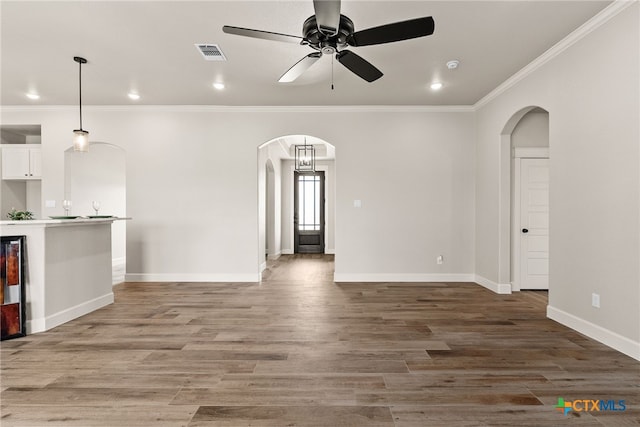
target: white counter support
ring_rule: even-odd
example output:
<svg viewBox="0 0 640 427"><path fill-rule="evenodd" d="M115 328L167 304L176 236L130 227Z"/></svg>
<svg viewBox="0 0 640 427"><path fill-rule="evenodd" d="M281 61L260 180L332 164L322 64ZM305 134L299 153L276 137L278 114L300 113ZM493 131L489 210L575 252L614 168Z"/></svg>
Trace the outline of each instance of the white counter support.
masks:
<svg viewBox="0 0 640 427"><path fill-rule="evenodd" d="M0 221L2 236L26 236L26 267L25 272L27 326L27 334L45 331L112 303L114 299L112 282L111 224L117 218L100 219L17 221Z"/></svg>

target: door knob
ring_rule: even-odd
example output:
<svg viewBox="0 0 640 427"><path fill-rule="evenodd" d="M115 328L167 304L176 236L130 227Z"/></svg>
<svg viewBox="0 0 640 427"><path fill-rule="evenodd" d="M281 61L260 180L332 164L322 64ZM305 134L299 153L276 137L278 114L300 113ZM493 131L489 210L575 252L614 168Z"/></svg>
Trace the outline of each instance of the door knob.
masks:
<svg viewBox="0 0 640 427"><path fill-rule="evenodd" d="M524 228L522 229L522 233L527 233L530 231L528 229Z"/></svg>

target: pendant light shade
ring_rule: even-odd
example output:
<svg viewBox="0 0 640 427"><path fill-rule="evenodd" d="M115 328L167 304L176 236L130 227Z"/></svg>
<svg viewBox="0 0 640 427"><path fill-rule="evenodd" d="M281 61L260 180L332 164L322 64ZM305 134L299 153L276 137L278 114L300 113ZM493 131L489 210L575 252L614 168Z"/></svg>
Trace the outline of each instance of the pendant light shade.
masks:
<svg viewBox="0 0 640 427"><path fill-rule="evenodd" d="M82 89L81 70L82 64L88 63L86 59L81 57L74 57L74 61L79 64L79 122L80 124L79 129L73 130L73 147L74 151L83 152L87 152L89 145L89 139L88 141L89 132L82 129Z"/></svg>
<svg viewBox="0 0 640 427"><path fill-rule="evenodd" d="M83 152L87 152L89 143L88 138L89 133L86 131L81 129L77 129L73 131L73 147L74 151Z"/></svg>

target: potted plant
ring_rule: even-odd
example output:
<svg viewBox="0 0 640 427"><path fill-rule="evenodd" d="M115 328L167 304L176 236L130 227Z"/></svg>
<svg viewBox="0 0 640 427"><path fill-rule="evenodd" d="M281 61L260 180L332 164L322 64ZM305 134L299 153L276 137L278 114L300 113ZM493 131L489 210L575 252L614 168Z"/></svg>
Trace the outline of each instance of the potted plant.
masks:
<svg viewBox="0 0 640 427"><path fill-rule="evenodd" d="M17 211L14 207L11 212L7 213L7 217L11 220L17 221L22 220L33 220L34 218L33 213L29 211Z"/></svg>

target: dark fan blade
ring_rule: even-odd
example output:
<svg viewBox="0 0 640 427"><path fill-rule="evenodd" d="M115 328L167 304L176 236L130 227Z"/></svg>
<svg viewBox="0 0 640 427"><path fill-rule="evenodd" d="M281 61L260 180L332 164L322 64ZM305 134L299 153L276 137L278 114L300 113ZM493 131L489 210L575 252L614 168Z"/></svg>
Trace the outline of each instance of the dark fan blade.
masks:
<svg viewBox="0 0 640 427"><path fill-rule="evenodd" d="M230 34L262 39L276 41L288 42L293 43L299 44L303 41L302 37L259 30L250 29L238 27L228 26L223 26L223 32Z"/></svg>
<svg viewBox="0 0 640 427"><path fill-rule="evenodd" d="M421 37L433 34L435 27L435 23L432 17L424 17L375 27L356 32L352 36L348 38L347 43L351 46L362 46L382 44Z"/></svg>
<svg viewBox="0 0 640 427"><path fill-rule="evenodd" d="M338 33L340 19L340 12L341 4L340 0L313 0L317 25L320 32L328 36L332 36Z"/></svg>
<svg viewBox="0 0 640 427"><path fill-rule="evenodd" d="M286 72L282 75L278 81L282 83L292 82L300 76L318 60L322 56L322 52L315 52L310 54L303 58L294 65Z"/></svg>
<svg viewBox="0 0 640 427"><path fill-rule="evenodd" d="M336 59L343 65L351 71L368 82L372 82L383 76L383 73L367 61L353 52L345 50L336 55Z"/></svg>

